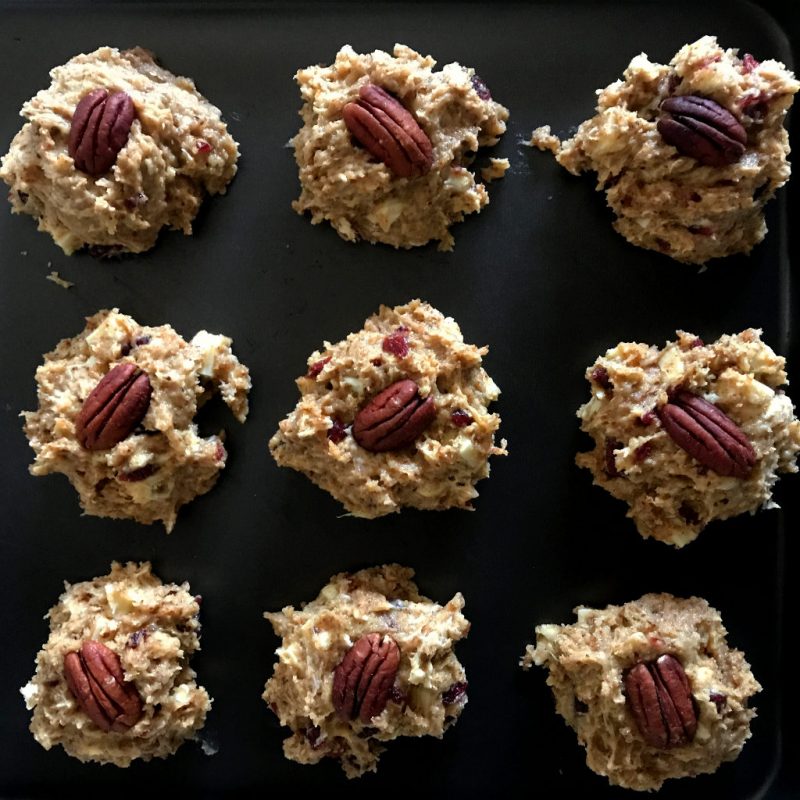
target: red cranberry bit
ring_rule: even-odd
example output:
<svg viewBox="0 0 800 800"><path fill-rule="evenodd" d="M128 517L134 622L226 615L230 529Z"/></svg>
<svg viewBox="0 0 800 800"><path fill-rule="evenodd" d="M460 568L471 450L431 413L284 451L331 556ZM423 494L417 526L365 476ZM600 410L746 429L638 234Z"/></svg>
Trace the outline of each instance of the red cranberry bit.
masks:
<svg viewBox="0 0 800 800"><path fill-rule="evenodd" d="M473 87L478 95L483 100L488 101L492 99L490 91L484 81L477 75L473 75L471 79Z"/></svg>
<svg viewBox="0 0 800 800"><path fill-rule="evenodd" d="M654 423L656 419L656 415L654 409L651 409L643 414L637 421L640 425L644 426L648 426Z"/></svg>
<svg viewBox="0 0 800 800"><path fill-rule="evenodd" d="M754 56L749 53L745 53L742 60L742 71L747 74L752 72L759 66L760 62L754 58Z"/></svg>
<svg viewBox="0 0 800 800"><path fill-rule="evenodd" d="M332 356L328 356L318 361L313 363L309 368L307 373L307 377L314 378L319 375L322 370L327 363L331 361Z"/></svg>
<svg viewBox="0 0 800 800"><path fill-rule="evenodd" d="M746 113L757 122L765 117L768 110L768 103L773 98L771 94L764 92L760 92L747 96L741 101L740 106L741 111Z"/></svg>
<svg viewBox="0 0 800 800"><path fill-rule="evenodd" d="M634 452L635 460L640 463L647 459L653 450L653 446L651 442L646 442L636 448Z"/></svg>
<svg viewBox="0 0 800 800"><path fill-rule="evenodd" d="M203 599L201 595L197 595L192 599L199 605L203 604L202 603L202 599Z"/></svg>
<svg viewBox="0 0 800 800"><path fill-rule="evenodd" d="M330 441L337 444L343 441L347 435L347 428L339 419L333 418L331 427L327 430L327 436Z"/></svg>
<svg viewBox="0 0 800 800"><path fill-rule="evenodd" d="M371 360L371 364L374 366L378 367L382 366L383 362L383 360L379 357L378 357Z"/></svg>
<svg viewBox="0 0 800 800"><path fill-rule="evenodd" d="M396 684L391 687L389 695L389 699L393 702L398 705L404 706L407 702L407 695Z"/></svg>
<svg viewBox="0 0 800 800"><path fill-rule="evenodd" d="M691 348L696 348L705 346L704 345L704 341L700 338L698 337L693 340L691 344Z"/></svg>
<svg viewBox="0 0 800 800"><path fill-rule="evenodd" d="M198 153L203 153L203 154L211 152L213 148L207 141L198 138L196 145Z"/></svg>
<svg viewBox="0 0 800 800"><path fill-rule="evenodd" d="M622 448L623 446L621 442L614 440L607 440L605 447L605 470L608 476L613 478L620 477L621 473L617 470L614 453L614 450Z"/></svg>
<svg viewBox="0 0 800 800"><path fill-rule="evenodd" d="M152 464L148 464L140 468L127 472L121 472L118 476L120 481L131 482L137 482L145 479L151 476L157 471L158 467Z"/></svg>
<svg viewBox="0 0 800 800"><path fill-rule="evenodd" d="M134 341L135 346L142 346L148 344L151 340L151 335L143 335L138 337Z"/></svg>
<svg viewBox="0 0 800 800"><path fill-rule="evenodd" d="M216 446L215 453L215 460L219 462L220 461L224 461L226 456L226 451L224 446L222 442L218 442Z"/></svg>
<svg viewBox="0 0 800 800"><path fill-rule="evenodd" d="M457 682L447 689L442 695L442 701L444 705L451 705L457 703L464 695L465 697L468 687L467 682Z"/></svg>
<svg viewBox="0 0 800 800"><path fill-rule="evenodd" d="M598 366L593 369L591 376L592 380L603 388L611 396L613 396L613 386L606 368L602 366Z"/></svg>
<svg viewBox="0 0 800 800"><path fill-rule="evenodd" d="M399 358L403 358L409 353L409 345L407 337L408 330L405 326L400 326L391 334L384 338L382 346L383 351L394 355Z"/></svg>
<svg viewBox="0 0 800 800"><path fill-rule="evenodd" d="M127 646L131 648L137 648L142 641L148 637L148 631L144 628L143 628L136 631L130 635L128 639Z"/></svg>
<svg viewBox="0 0 800 800"><path fill-rule="evenodd" d="M321 729L317 726L309 726L305 731L305 736L313 750L317 749L320 744L319 740L321 735Z"/></svg>
<svg viewBox="0 0 800 800"><path fill-rule="evenodd" d="M461 409L457 409L451 412L451 420L454 425L459 428L464 427L473 422L473 417L467 412Z"/></svg>
<svg viewBox="0 0 800 800"><path fill-rule="evenodd" d="M727 703L727 696L721 692L710 691L709 695L709 699L714 702L717 708L718 713L722 713L722 709L724 708Z"/></svg>
<svg viewBox="0 0 800 800"><path fill-rule="evenodd" d="M127 342L122 345L120 353L122 357L127 356L131 352L132 346L130 342Z"/></svg>
<svg viewBox="0 0 800 800"><path fill-rule="evenodd" d="M708 226L689 226L688 230L694 234L706 236L711 236L714 232L712 228Z"/></svg>

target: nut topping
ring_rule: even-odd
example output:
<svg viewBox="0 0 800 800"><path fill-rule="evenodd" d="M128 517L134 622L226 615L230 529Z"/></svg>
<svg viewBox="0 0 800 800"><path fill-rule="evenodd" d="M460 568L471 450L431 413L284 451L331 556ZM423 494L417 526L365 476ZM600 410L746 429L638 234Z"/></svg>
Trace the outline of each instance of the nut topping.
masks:
<svg viewBox="0 0 800 800"><path fill-rule="evenodd" d="M75 167L95 178L102 176L113 166L120 151L126 144L135 115L135 109L131 97L123 91L110 94L104 89L96 89L83 97L77 106L73 115L68 144L68 152L75 162Z"/></svg>
<svg viewBox="0 0 800 800"><path fill-rule="evenodd" d="M150 402L152 389L148 376L133 363L127 362L116 366L105 375L86 399L76 419L75 428L78 441L86 450L101 450L110 449L127 437L136 427L146 414Z"/></svg>
<svg viewBox="0 0 800 800"><path fill-rule="evenodd" d="M746 131L738 120L726 109L711 99L693 95L684 95L665 98L660 107L663 114L657 123L657 128L665 142L673 146L683 155L694 158L706 166L720 167L737 162L744 153L747 138Z"/></svg>
<svg viewBox="0 0 800 800"><path fill-rule="evenodd" d="M351 647L334 671L332 703L341 718L351 720L358 719L365 724L382 713L388 702L399 666L400 654L399 648L392 638L378 633L371 633L363 636Z"/></svg>
<svg viewBox="0 0 800 800"><path fill-rule="evenodd" d="M122 733L133 727L142 715L142 701L133 683L126 681L119 657L99 641L83 641L79 651L67 654L64 659L64 671L68 688L82 709L96 725L106 732L112 731Z"/></svg>
<svg viewBox="0 0 800 800"><path fill-rule="evenodd" d="M682 665L674 656L666 654L651 662L638 664L626 672L623 678L626 700L641 735L650 746L664 749L684 745L693 740L697 727L697 717L690 684Z"/></svg>
<svg viewBox="0 0 800 800"><path fill-rule="evenodd" d="M756 461L756 454L748 438L738 426L718 408L702 398L687 391L680 391L666 404L657 410L658 417L667 433L675 443L703 465L722 476L745 478L749 475Z"/></svg>
<svg viewBox="0 0 800 800"><path fill-rule="evenodd" d="M353 137L375 157L381 161L397 176L408 178L426 174L430 171L433 161L431 142L414 117L397 99L375 84L363 84L359 91L359 99L344 106L342 114L345 124Z"/></svg>
<svg viewBox="0 0 800 800"><path fill-rule="evenodd" d="M356 415L352 428L353 435L358 445L371 452L383 452L402 448L411 444L429 427L436 415L436 408L432 397L421 398L417 384L409 379L403 379L396 382L378 394Z"/></svg>

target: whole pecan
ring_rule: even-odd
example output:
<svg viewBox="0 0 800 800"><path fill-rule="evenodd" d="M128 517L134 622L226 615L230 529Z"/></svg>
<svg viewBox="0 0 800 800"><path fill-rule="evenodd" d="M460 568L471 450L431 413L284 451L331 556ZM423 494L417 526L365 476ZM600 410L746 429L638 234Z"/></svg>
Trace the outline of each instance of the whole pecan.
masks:
<svg viewBox="0 0 800 800"><path fill-rule="evenodd" d="M375 84L368 83L361 86L358 100L345 105L342 112L345 124L355 139L399 177L411 177L427 174L433 165L432 143L415 118L397 99Z"/></svg>
<svg viewBox="0 0 800 800"><path fill-rule="evenodd" d="M133 683L126 681L119 657L99 641L87 640L82 643L79 651L67 654L64 659L65 678L69 689L82 709L102 731L126 732L142 717L142 701Z"/></svg>
<svg viewBox="0 0 800 800"><path fill-rule="evenodd" d="M659 748L680 746L692 741L697 730L697 715L689 681L680 662L672 655L664 654L653 662L639 663L625 673L623 680L627 704L633 716L639 731L647 744Z"/></svg>
<svg viewBox="0 0 800 800"><path fill-rule="evenodd" d="M734 163L740 159L744 152L747 139L746 131L738 120L726 109L711 99L693 95L684 95L665 98L660 107L663 114L657 123L657 128L663 139L684 155L694 158L704 165L718 167Z"/></svg>
<svg viewBox="0 0 800 800"><path fill-rule="evenodd" d="M371 452L383 452L402 448L414 442L417 438L432 422L437 414L432 396L423 400L420 396L417 384L409 379L402 379L394 383L374 397L356 416L352 428L353 437L360 446Z"/></svg>
<svg viewBox="0 0 800 800"><path fill-rule="evenodd" d="M75 428L78 441L86 450L99 450L110 449L128 436L145 416L149 406L152 390L148 376L133 363L127 362L116 366L105 375L86 399L76 419Z"/></svg>
<svg viewBox="0 0 800 800"><path fill-rule="evenodd" d="M736 424L718 408L704 399L687 391L680 391L656 412L666 432L675 443L703 465L722 476L746 478L751 472L756 460L756 454L748 438Z"/></svg>
<svg viewBox="0 0 800 800"><path fill-rule="evenodd" d="M114 164L120 151L126 145L135 113L135 109L131 98L126 92L117 92L110 94L106 89L96 89L84 96L78 104L73 115L68 144L68 153L73 158L76 168L96 178L107 172Z"/></svg>
<svg viewBox="0 0 800 800"><path fill-rule="evenodd" d="M371 633L363 636L350 648L334 672L332 701L335 709L341 718L351 720L358 719L365 724L382 713L388 702L398 669L400 657L399 649L393 638L377 633Z"/></svg>

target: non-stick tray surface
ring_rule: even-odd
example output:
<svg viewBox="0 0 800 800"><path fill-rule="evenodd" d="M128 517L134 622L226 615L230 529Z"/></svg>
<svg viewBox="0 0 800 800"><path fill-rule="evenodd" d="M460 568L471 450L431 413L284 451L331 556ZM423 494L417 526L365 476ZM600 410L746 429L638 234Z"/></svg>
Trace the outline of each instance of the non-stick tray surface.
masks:
<svg viewBox="0 0 800 800"><path fill-rule="evenodd" d="M713 525L682 551L638 536L622 505L596 487L572 460L590 441L579 432L574 410L589 396L583 369L620 339L664 343L679 327L709 339L750 326L763 327L765 340L783 354L792 346L786 189L768 209L769 236L749 257L732 257L700 271L628 244L611 229L611 216L590 177L574 178L546 155L522 144L540 123L564 134L593 113L595 90L616 79L635 53L666 61L685 43L712 32L723 46L792 63L786 32L760 8L745 2L548 4L208 3L76 3L0 2L0 141L3 152L18 129L20 104L49 83L48 69L103 44L148 47L174 73L190 76L225 116L241 148L240 171L226 196L207 203L190 238L169 232L149 254L104 264L84 254L68 258L29 220L0 209L0 318L3 524L1 538L0 795L61 796L72 792L196 796L291 787L301 796L328 790L359 796L395 795L620 797L625 794L588 770L574 735L556 715L543 669L523 673L516 664L539 622L571 622L574 605L625 602L651 590L702 596L722 612L731 644L744 650L764 691L755 699L759 713L741 757L712 775L667 783L660 797L760 797L780 765L782 562L786 519L796 518L798 477L784 477L776 494L785 512L770 511ZM339 505L299 474L274 466L266 442L298 397L293 381L322 340L338 341L378 308L421 297L458 321L468 341L492 348L484 366L504 391L497 406L510 455L495 460L474 512L404 513L374 521L343 517ZM288 140L299 128L296 68L329 61L344 42L363 52L397 43L474 67L511 114L509 130L493 154L511 159L511 173L490 187L491 206L455 228L456 250L443 254L431 246L407 252L345 241L290 210L299 186ZM233 336L235 352L252 371L251 416L243 427L213 408L204 425L227 427L230 458L216 489L183 508L175 531L80 515L76 495L62 476L34 480L26 470L32 458L17 415L36 404L34 373L43 353L82 329L84 316L114 305L151 326L168 322L186 337L203 328ZM334 761L306 768L283 759L281 744L286 735L260 698L278 643L261 613L312 599L333 573L393 561L415 567L421 591L441 602L462 590L472 633L457 649L469 678L469 706L444 739L397 740L382 756L378 774L347 782ZM84 764L34 743L19 688L28 680L49 627L43 617L63 585L106 573L113 560L150 560L164 581L187 581L203 598L203 650L192 663L215 701L202 736L219 750L211 757L190 743L169 759L117 769ZM44 279L52 269L76 284L68 292ZM798 361L788 371L800 383Z"/></svg>

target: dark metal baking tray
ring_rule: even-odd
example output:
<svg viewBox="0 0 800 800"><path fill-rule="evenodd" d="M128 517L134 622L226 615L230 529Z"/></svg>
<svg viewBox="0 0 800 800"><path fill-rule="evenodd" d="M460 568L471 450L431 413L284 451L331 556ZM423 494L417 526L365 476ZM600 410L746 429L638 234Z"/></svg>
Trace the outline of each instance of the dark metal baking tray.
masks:
<svg viewBox="0 0 800 800"><path fill-rule="evenodd" d="M100 44L149 47L171 71L193 77L201 91L222 109L243 152L239 172L227 196L207 203L190 238L171 232L147 255L103 264L84 254L66 258L29 220L0 209L0 315L3 511L0 694L0 795L53 797L70 791L210 795L292 786L301 794L327 789L366 795L504 796L515 790L543 796L622 797L586 768L574 735L555 714L543 669L523 674L516 664L537 623L571 621L573 606L627 601L651 590L703 596L722 612L731 644L745 651L763 687L751 740L738 760L712 775L667 783L661 796L747 798L781 794L773 780L782 765L781 712L784 702L780 669L787 519L797 519L798 478L783 478L776 496L785 509L715 524L681 551L639 537L618 504L572 464L576 450L588 447L573 413L588 395L582 372L598 353L624 339L662 343L681 327L708 339L749 326L763 326L766 341L785 354L792 344L786 189L768 209L769 236L749 257L734 257L699 271L629 245L610 228L611 217L590 177L577 179L522 143L540 123L565 133L593 112L595 90L617 78L632 56L642 51L663 62L684 43L713 32L724 46L793 62L787 32L762 9L745 2L519 4L233 3L0 3L0 145L4 150L18 128L20 104L48 83L48 69ZM340 506L300 475L273 465L266 441L297 399L293 381L322 339L339 340L377 308L421 296L458 321L468 341L491 346L485 365L504 392L497 406L511 455L495 460L474 512L409 513L373 521L340 517ZM299 188L288 140L298 128L299 95L291 77L298 67L329 60L346 41L358 50L389 49L397 40L434 55L441 64L454 60L473 66L511 112L510 127L494 154L511 158L512 172L491 187L491 206L455 229L456 251L443 255L432 246L408 252L342 242L327 226L313 227L289 208ZM35 407L34 369L60 338L78 333L84 316L114 305L146 324L170 323L185 336L203 328L228 334L253 375L252 414L244 428L213 410L204 425L226 425L230 463L214 491L185 507L172 534L130 522L81 517L75 494L62 476L36 480L26 473L32 454L20 429L19 411ZM334 761L304 768L282 758L283 731L259 698L279 644L260 613L312 599L332 573L392 561L414 566L422 591L442 602L462 590L473 631L458 650L470 679L469 706L443 740L424 739L392 742L376 774L348 783ZM193 664L215 700L203 736L219 748L210 758L190 743L170 759L120 769L79 764L58 748L47 753L33 741L19 690L33 672L35 654L48 633L43 616L67 581L105 574L112 559L151 559L163 580L188 581L203 598L203 649ZM67 292L44 279L53 268L76 285Z"/></svg>

